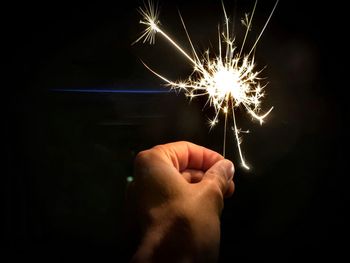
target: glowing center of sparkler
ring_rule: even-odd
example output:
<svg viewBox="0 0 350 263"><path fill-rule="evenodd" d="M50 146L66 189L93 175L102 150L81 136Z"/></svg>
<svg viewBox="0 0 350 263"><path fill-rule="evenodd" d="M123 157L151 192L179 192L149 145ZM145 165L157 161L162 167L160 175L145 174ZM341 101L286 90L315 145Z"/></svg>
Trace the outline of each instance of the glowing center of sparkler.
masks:
<svg viewBox="0 0 350 263"><path fill-rule="evenodd" d="M150 21L150 28L155 31L158 31L158 27L154 21Z"/></svg>
<svg viewBox="0 0 350 263"><path fill-rule="evenodd" d="M231 95L235 100L239 100L241 96L241 90L239 80L239 75L234 72L231 70L223 69L219 71L217 71L214 75L215 90L216 92L218 97L223 98L226 96Z"/></svg>

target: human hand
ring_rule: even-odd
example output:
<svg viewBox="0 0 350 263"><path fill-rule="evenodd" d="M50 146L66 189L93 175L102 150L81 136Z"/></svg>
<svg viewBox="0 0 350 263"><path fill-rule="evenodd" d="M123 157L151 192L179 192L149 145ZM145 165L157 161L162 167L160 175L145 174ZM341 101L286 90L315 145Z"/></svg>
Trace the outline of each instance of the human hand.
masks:
<svg viewBox="0 0 350 263"><path fill-rule="evenodd" d="M216 152L188 142L176 142L157 146L139 153L135 160L135 178L129 187L128 198L128 206L133 209L134 222L131 227L139 229L141 233L141 239L137 250L132 259L133 262L215 262L218 256L220 237L220 217L223 206L223 198L231 196L235 190L233 181L234 167L232 163Z"/></svg>

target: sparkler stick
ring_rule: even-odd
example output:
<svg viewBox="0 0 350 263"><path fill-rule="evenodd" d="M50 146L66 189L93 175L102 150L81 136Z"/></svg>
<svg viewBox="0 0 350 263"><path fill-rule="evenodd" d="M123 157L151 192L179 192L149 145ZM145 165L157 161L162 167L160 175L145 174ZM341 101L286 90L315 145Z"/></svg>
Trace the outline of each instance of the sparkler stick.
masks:
<svg viewBox="0 0 350 263"><path fill-rule="evenodd" d="M279 1L277 0L264 26L247 55L242 55L244 48L251 26L253 17L257 4L256 0L250 18L246 13L246 19L243 24L246 26L245 36L239 52L236 52L236 46L234 46L234 38L229 29L229 19L222 1L222 5L225 22L225 28L224 32L220 33L220 24L218 27L219 35L219 55L211 59L209 50L205 51L201 59L199 58L189 35L183 19L180 13L179 14L183 27L192 50L193 55L191 56L162 29L160 27L158 7L149 0L145 5L144 9L139 8L139 11L142 16L140 23L147 27L141 35L133 44L142 40L151 44L155 44L155 35L159 34L166 40L193 65L193 71L186 81L172 81L151 69L149 66L142 62L147 69L164 81L170 87L184 92L191 99L200 96L207 96L207 100L206 105L213 107L215 114L214 118L209 121L210 129L214 127L218 122L220 111L225 115L224 130L223 153L225 157L226 151L226 134L229 109L232 113L233 129L242 165L244 168L249 169L244 159L241 148L241 139L239 135L241 131L237 127L235 112L235 108L242 106L252 118L258 120L261 125L264 120L274 108L272 106L265 114L259 114L261 101L264 95L264 89L266 85L261 86L259 76L262 71L255 70L254 53L256 46L259 41L271 18ZM222 45L225 44L224 58L222 52Z"/></svg>

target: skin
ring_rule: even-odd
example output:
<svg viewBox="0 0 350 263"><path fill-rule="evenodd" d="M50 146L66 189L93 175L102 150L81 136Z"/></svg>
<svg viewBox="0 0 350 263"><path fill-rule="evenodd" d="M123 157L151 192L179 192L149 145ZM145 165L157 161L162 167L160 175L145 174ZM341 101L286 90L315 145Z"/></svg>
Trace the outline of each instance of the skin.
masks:
<svg viewBox="0 0 350 263"><path fill-rule="evenodd" d="M148 150L140 152L135 159L135 180L130 184L127 197L128 207L132 208L129 212L128 223L129 233L134 232L139 237L136 243L136 248L132 256L131 262L217 262L220 242L220 217L224 204L224 198L232 195L234 191L234 185L233 181L234 167L232 163L216 152L189 142L184 141L155 146Z"/></svg>

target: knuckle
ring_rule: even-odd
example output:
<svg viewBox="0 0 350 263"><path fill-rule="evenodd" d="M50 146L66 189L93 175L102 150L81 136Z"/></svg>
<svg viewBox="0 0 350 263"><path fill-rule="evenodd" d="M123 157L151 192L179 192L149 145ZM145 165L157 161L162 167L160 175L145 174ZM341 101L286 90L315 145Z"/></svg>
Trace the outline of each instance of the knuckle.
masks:
<svg viewBox="0 0 350 263"><path fill-rule="evenodd" d="M134 160L134 170L137 171L143 171L148 169L152 162L152 159L154 159L154 155L153 150L145 150L140 152L136 155L136 156Z"/></svg>
<svg viewBox="0 0 350 263"><path fill-rule="evenodd" d="M163 150L167 147L163 145L157 145L153 147L149 150L152 151L161 151L159 152L165 151Z"/></svg>
<svg viewBox="0 0 350 263"><path fill-rule="evenodd" d="M135 163L136 167L142 166L147 163L147 161L149 158L149 151L147 150L139 152L137 155L136 155L134 163Z"/></svg>
<svg viewBox="0 0 350 263"><path fill-rule="evenodd" d="M152 148L147 150L141 151L135 156L134 163L134 173L135 179L147 177L148 179L152 174L151 172L154 167L155 160L160 157L156 150Z"/></svg>
<svg viewBox="0 0 350 263"><path fill-rule="evenodd" d="M208 179L210 180L206 180L206 185L207 191L213 195L218 197L221 198L222 198L223 194L222 196L222 191L220 186L217 181L213 179Z"/></svg>

